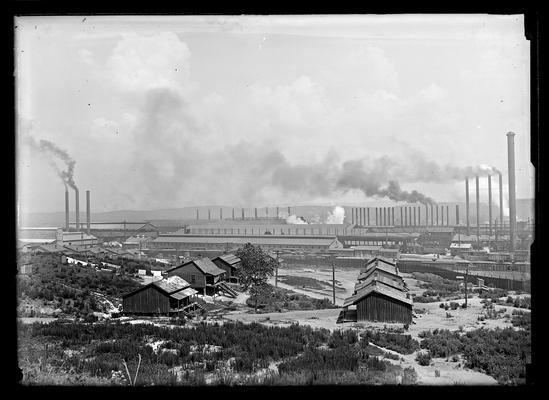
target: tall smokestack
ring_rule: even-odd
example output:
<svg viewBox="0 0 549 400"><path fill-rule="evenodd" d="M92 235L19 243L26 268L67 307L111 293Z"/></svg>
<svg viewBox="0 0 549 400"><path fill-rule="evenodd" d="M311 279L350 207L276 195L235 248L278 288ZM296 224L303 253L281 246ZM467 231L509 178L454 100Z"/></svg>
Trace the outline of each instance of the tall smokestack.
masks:
<svg viewBox="0 0 549 400"><path fill-rule="evenodd" d="M479 209L480 211L479 202L479 176L477 175L475 176L476 196L476 214L477 234L477 245L480 245L480 220Z"/></svg>
<svg viewBox="0 0 549 400"><path fill-rule="evenodd" d="M416 206L414 206L413 209L413 224L415 227L417 223L416 216Z"/></svg>
<svg viewBox="0 0 549 400"><path fill-rule="evenodd" d="M211 218L211 211L212 210L208 209L208 220L212 219Z"/></svg>
<svg viewBox="0 0 549 400"><path fill-rule="evenodd" d="M421 208L419 207L417 207L418 211L418 225L421 225Z"/></svg>
<svg viewBox="0 0 549 400"><path fill-rule="evenodd" d="M470 222L469 209L470 205L469 202L469 188L468 177L466 177L465 180L466 201L466 229L467 235L470 235Z"/></svg>
<svg viewBox="0 0 549 400"><path fill-rule="evenodd" d="M196 212L196 219L199 220L199 210L197 207Z"/></svg>
<svg viewBox="0 0 549 400"><path fill-rule="evenodd" d="M444 206L442 205L440 206L441 216L441 226L444 226Z"/></svg>
<svg viewBox="0 0 549 400"><path fill-rule="evenodd" d="M371 225L370 224L370 208L368 207L366 208L367 214L367 226Z"/></svg>
<svg viewBox="0 0 549 400"><path fill-rule="evenodd" d="M245 212L243 207L241 210L242 218L243 221L245 218Z"/></svg>
<svg viewBox="0 0 549 400"><path fill-rule="evenodd" d="M439 223L439 208L437 204L436 206L436 224L438 227Z"/></svg>
<svg viewBox="0 0 549 400"><path fill-rule="evenodd" d="M234 221L235 217L235 210L233 207L232 212L232 218Z"/></svg>
<svg viewBox="0 0 549 400"><path fill-rule="evenodd" d="M386 207L383 207L383 225L386 226L387 226L387 211Z"/></svg>
<svg viewBox="0 0 549 400"><path fill-rule="evenodd" d="M455 225L458 226L459 224L459 206L460 205L456 204L456 220Z"/></svg>
<svg viewBox="0 0 549 400"><path fill-rule="evenodd" d="M254 214L256 220L258 218L257 209L258 208L254 208Z"/></svg>
<svg viewBox="0 0 549 400"><path fill-rule="evenodd" d="M434 207L432 202L431 205L431 226L434 226Z"/></svg>
<svg viewBox="0 0 549 400"><path fill-rule="evenodd" d="M276 210L276 217L279 218L279 208L277 205Z"/></svg>
<svg viewBox="0 0 549 400"><path fill-rule="evenodd" d="M375 224L377 227L378 223L378 207L375 207Z"/></svg>
<svg viewBox="0 0 549 400"><path fill-rule="evenodd" d="M395 207L390 208L392 209L392 225L395 226L395 217L394 215Z"/></svg>
<svg viewBox="0 0 549 400"><path fill-rule="evenodd" d="M404 221L403 216L403 209L401 205L400 210L400 226L404 226L403 221Z"/></svg>
<svg viewBox="0 0 549 400"><path fill-rule="evenodd" d="M408 207L404 207L404 226L408 226Z"/></svg>
<svg viewBox="0 0 549 400"><path fill-rule="evenodd" d="M289 205L288 207L288 214L290 217L291 214L291 210Z"/></svg>
<svg viewBox="0 0 549 400"><path fill-rule="evenodd" d="M219 212L220 210L220 220L223 220L222 212L222 208L220 208Z"/></svg>
<svg viewBox="0 0 549 400"><path fill-rule="evenodd" d="M503 190L502 175L500 171L499 176L499 200L500 224L503 229Z"/></svg>
<svg viewBox="0 0 549 400"><path fill-rule="evenodd" d="M80 229L79 208L79 192L78 188L75 187L75 208L76 216L75 220L76 224L76 230L78 230Z"/></svg>
<svg viewBox="0 0 549 400"><path fill-rule="evenodd" d="M447 219L446 224L448 227L450 224L450 218L449 209L449 205L447 205L446 208L446 215Z"/></svg>
<svg viewBox="0 0 549 400"><path fill-rule="evenodd" d="M90 192L88 189L86 192L86 214L87 230L87 234L90 235L91 228L90 213Z"/></svg>
<svg viewBox="0 0 549 400"><path fill-rule="evenodd" d="M429 209L429 205L427 204L425 204L426 209L425 216L426 221L425 225L428 226L429 222L428 215L429 217L429 212L428 214Z"/></svg>
<svg viewBox="0 0 549 400"><path fill-rule="evenodd" d="M489 235L492 235L492 198L491 179L491 175L488 175L488 193L489 213Z"/></svg>
<svg viewBox="0 0 549 400"><path fill-rule="evenodd" d="M507 132L508 154L508 174L509 196L509 208L510 230L510 252L514 252L515 246L516 213L516 204L515 181L515 170L514 147L514 138L515 134L512 132Z"/></svg>
<svg viewBox="0 0 549 400"><path fill-rule="evenodd" d="M69 231L69 193L67 188L65 191L65 227L66 231Z"/></svg>
<svg viewBox="0 0 549 400"><path fill-rule="evenodd" d="M268 207L266 207L266 217L268 217Z"/></svg>

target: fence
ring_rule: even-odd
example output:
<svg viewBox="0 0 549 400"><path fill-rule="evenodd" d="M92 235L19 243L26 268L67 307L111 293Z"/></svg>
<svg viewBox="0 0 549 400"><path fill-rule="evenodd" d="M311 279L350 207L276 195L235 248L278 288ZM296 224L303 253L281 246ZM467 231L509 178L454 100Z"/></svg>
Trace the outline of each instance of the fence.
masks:
<svg viewBox="0 0 549 400"><path fill-rule="evenodd" d="M433 262L414 260L397 260L397 266L400 272L413 272L432 273L440 276L446 279L456 280L457 275L463 276L464 271L456 268L456 263L439 263L439 265L434 265L438 262ZM482 278L487 286L493 285L495 287L503 289L510 290L530 292L531 288L531 279L519 279L491 276L484 275L481 271L470 271L469 276L471 280L478 278Z"/></svg>

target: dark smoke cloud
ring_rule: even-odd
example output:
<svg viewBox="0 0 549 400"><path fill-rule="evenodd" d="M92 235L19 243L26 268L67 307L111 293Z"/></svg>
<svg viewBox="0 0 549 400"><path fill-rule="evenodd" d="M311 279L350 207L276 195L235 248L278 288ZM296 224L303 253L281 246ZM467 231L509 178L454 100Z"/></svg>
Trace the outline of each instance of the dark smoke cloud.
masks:
<svg viewBox="0 0 549 400"><path fill-rule="evenodd" d="M77 191L77 187L74 181L74 170L76 162L72 158L67 151L60 148L52 142L47 140L42 139L38 141L28 134L25 138L25 142L32 148L48 156L48 161L62 180L65 187L69 186ZM53 160L56 158L64 162L66 166L66 170L60 170Z"/></svg>

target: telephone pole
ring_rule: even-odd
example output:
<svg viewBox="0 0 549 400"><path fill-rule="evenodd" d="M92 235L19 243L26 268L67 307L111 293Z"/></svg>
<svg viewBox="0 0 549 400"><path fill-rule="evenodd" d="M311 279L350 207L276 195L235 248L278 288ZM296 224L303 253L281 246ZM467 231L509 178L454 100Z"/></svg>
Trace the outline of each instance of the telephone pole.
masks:
<svg viewBox="0 0 549 400"><path fill-rule="evenodd" d="M336 304L335 291L335 270L333 256L331 256L332 273L333 283L333 302L334 306Z"/></svg>
<svg viewBox="0 0 549 400"><path fill-rule="evenodd" d="M279 251L276 251L276 260L277 262L275 276L275 287L277 287L278 279L278 273L279 261L278 257L279 253Z"/></svg>

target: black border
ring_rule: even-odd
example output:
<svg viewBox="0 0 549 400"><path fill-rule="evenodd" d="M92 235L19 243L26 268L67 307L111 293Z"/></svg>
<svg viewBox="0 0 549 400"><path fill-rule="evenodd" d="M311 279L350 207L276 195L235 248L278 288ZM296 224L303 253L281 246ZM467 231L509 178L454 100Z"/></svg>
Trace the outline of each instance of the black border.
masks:
<svg viewBox="0 0 549 400"><path fill-rule="evenodd" d="M185 2L169 3L156 1L147 3L98 1L86 3L75 1L20 1L10 0L7 7L9 11L3 14L4 39L8 41L7 48L10 55L7 65L7 88L13 109L8 118L8 143L4 142L4 149L8 149L8 157L3 157L3 161L9 166L3 170L13 171L12 179L15 194L15 152L10 149L15 147L14 56L13 52L14 34L14 15L85 15L96 14L153 15L194 14L209 15L328 14L452 13L525 14L525 35L531 45L531 138L532 162L535 167L535 221L535 241L532 247L532 304L535 312L532 318L532 361L526 386L512 387L505 386L487 387L474 386L460 387L428 387L424 386L404 387L385 386L381 387L330 386L298 387L158 387L141 388L95 387L92 392L86 387L55 387L23 386L19 384L20 373L17 367L17 346L9 346L15 358L12 384L19 394L44 396L88 393L94 396L100 396L107 393L130 395L140 394L145 396L155 393L175 394L177 390L184 390L186 395L233 395L254 397L266 393L278 396L286 394L338 397L351 391L363 396L402 394L409 396L427 391L431 394L459 394L464 391L477 396L490 393L499 395L527 396L535 386L543 385L542 371L546 346L542 346L544 318L544 306L540 298L544 293L545 273L542 257L542 247L545 243L545 236L542 229L543 209L545 194L542 190L541 179L545 174L545 166L542 161L540 132L543 126L539 115L542 86L540 68L543 58L540 51L544 32L539 9L525 8L525 5L510 7L499 4L488 8L478 4L466 7L461 3L439 4L432 7L410 3L408 7L397 6L391 3L363 5L363 8L331 3L326 7L302 7L295 3L285 8L281 3L259 3L242 7L229 2L222 6L209 3L191 4ZM5 233L8 237L7 246L11 248L15 259L15 236L16 220L15 215L9 219L9 229ZM12 311L16 322L16 294L14 289L10 297L7 290L2 293L10 298L4 304L6 308L13 304ZM14 279L17 268L14 261L12 272ZM15 210L15 195L13 198L11 210ZM17 342L17 332L14 328L15 338Z"/></svg>

